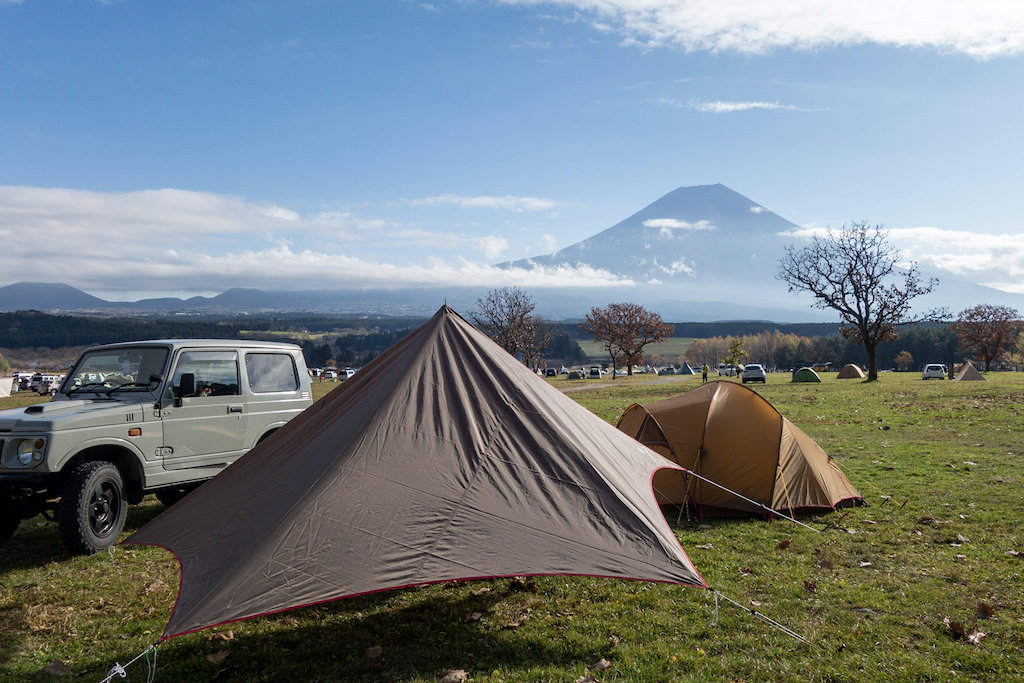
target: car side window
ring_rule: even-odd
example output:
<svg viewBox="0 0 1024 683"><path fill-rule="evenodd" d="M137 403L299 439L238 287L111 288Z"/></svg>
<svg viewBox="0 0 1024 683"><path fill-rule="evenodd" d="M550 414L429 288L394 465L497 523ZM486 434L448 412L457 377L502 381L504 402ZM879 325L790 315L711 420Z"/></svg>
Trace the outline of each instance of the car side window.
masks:
<svg viewBox="0 0 1024 683"><path fill-rule="evenodd" d="M245 364L249 387L253 393L292 392L298 389L299 385L298 374L293 357L289 354L258 352L245 353Z"/></svg>
<svg viewBox="0 0 1024 683"><path fill-rule="evenodd" d="M172 379L172 385L176 393L181 384L181 375L189 373L194 376L196 392L180 398L240 395L238 356L237 351L187 351L180 354Z"/></svg>

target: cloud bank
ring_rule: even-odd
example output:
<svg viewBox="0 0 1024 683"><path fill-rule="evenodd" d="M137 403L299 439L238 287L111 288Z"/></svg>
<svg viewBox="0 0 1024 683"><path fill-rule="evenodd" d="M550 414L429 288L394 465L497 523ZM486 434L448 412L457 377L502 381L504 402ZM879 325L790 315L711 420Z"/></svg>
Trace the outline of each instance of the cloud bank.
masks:
<svg viewBox="0 0 1024 683"><path fill-rule="evenodd" d="M790 0L786 2L767 2L763 0L496 0L502 4L532 6L559 6L579 13L600 30L620 33L624 43L645 47L669 47L691 52L728 52L754 54L780 49L807 50L867 44L931 49L944 53L962 53L981 60L1024 53L1024 6L1012 0L861 0L857 2L832 2L828 0Z"/></svg>
<svg viewBox="0 0 1024 683"><path fill-rule="evenodd" d="M510 249L506 236L429 229L343 211L327 211L305 215L288 207L202 192L168 189L121 193L108 193L52 188L0 186L0 268L7 275L3 284L19 281L60 281L105 298L131 300L170 293L179 296L215 294L233 287L294 290L344 288L352 289L445 286L598 287L633 284L606 271L585 267L506 269L485 265ZM402 261L403 249L413 249L414 257ZM515 201L498 205L514 212ZM37 269L42 255L50 269Z"/></svg>

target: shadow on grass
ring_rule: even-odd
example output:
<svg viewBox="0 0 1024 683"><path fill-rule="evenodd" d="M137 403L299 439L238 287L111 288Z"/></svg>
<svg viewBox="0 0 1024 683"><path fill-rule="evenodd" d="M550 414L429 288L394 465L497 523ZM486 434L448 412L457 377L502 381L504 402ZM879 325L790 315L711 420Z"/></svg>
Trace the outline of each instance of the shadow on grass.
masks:
<svg viewBox="0 0 1024 683"><path fill-rule="evenodd" d="M224 638L229 626L170 639L159 647L159 680L405 680L415 678L437 680L449 670L460 669L479 674L496 670L517 672L546 667L564 668L599 660L608 653L579 639L538 635L527 629L509 628L500 603L510 598L512 591L495 582L472 582L434 596L421 595L419 589L408 589L349 599L258 618L249 622L267 631ZM489 585L495 588L484 594L466 594L465 585ZM87 664L89 673L105 672L111 663L96 661ZM121 662L139 654L124 652ZM135 665L145 671L144 662Z"/></svg>
<svg viewBox="0 0 1024 683"><path fill-rule="evenodd" d="M5 575L10 572L42 567L53 562L66 562L77 557L66 550L61 540L56 522L52 522L41 516L37 516L30 519L22 521L14 535L5 542L0 542L0 582L10 587ZM152 519L166 508L162 505L157 503L129 506L124 533L120 536L123 539Z"/></svg>

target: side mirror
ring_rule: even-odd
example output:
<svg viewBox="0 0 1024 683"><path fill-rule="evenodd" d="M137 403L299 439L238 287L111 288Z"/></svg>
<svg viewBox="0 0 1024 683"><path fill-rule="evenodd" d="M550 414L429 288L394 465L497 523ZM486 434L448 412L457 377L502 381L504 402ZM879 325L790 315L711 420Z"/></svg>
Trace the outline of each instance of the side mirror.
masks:
<svg viewBox="0 0 1024 683"><path fill-rule="evenodd" d="M178 394L175 403L176 407L180 407L182 404L182 398L189 396L193 396L196 392L195 378L194 373L183 373L179 379Z"/></svg>

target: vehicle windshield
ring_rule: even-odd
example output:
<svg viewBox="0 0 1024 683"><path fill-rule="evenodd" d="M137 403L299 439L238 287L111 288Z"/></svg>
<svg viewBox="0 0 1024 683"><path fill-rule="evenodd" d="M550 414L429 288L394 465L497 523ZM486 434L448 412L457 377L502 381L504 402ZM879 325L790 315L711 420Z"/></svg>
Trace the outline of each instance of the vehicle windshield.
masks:
<svg viewBox="0 0 1024 683"><path fill-rule="evenodd" d="M97 349L83 355L69 373L59 392L69 396L78 393L106 393L118 387L124 387L123 391L147 391L152 389L153 377L163 377L169 350L165 347L123 347L121 348Z"/></svg>

